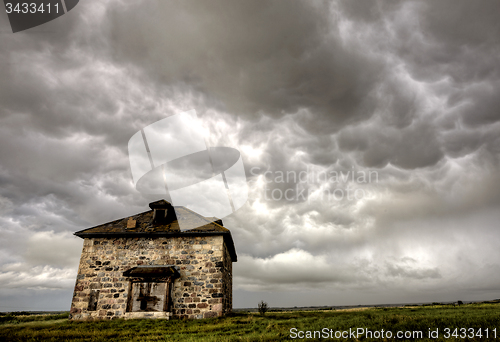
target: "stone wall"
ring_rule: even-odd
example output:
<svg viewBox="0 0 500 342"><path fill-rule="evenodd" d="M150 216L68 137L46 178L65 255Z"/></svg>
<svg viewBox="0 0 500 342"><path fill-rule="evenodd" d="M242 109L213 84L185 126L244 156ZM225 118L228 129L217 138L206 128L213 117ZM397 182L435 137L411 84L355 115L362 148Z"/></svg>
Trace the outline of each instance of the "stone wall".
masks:
<svg viewBox="0 0 500 342"><path fill-rule="evenodd" d="M224 314L228 313L232 311L232 262L231 257L228 250L224 244L223 258L222 281L222 292L224 296L223 299L223 312Z"/></svg>
<svg viewBox="0 0 500 342"><path fill-rule="evenodd" d="M126 313L127 301L129 294L129 278L123 276L123 272L133 267L144 265L176 265L181 276L174 281L172 289L172 317L195 319L219 316L232 310L232 263L222 236L186 236L184 237L164 237L148 238L144 237L112 238L85 238L70 314L70 318L75 320L90 319L135 318L139 316L152 318L171 316L158 313L145 313L132 314Z"/></svg>

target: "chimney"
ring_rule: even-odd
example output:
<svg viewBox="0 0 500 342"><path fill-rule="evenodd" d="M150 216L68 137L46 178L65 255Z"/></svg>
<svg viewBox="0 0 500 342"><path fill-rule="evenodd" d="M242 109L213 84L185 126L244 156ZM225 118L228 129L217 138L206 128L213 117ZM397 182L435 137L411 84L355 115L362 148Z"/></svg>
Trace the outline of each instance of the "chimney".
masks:
<svg viewBox="0 0 500 342"><path fill-rule="evenodd" d="M150 203L149 206L154 212L152 221L153 225L163 225L168 224L172 222L177 219L175 213L173 206L166 200L163 199L158 201Z"/></svg>

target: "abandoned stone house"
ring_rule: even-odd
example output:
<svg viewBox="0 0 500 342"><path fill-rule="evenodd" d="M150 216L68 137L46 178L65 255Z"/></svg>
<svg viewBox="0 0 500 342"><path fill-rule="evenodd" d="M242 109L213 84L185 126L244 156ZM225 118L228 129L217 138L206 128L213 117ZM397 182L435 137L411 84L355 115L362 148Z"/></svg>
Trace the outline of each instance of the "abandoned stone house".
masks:
<svg viewBox="0 0 500 342"><path fill-rule="evenodd" d="M149 204L151 210L135 215L76 232L75 235L84 239L83 248L70 313L70 320L88 320L122 318L184 318L195 319L220 316L232 311L232 263L238 261L230 231L222 226L222 221L216 218L206 218L184 207L174 207L167 201L161 200ZM191 222L193 229L180 231L178 217L186 222Z"/></svg>

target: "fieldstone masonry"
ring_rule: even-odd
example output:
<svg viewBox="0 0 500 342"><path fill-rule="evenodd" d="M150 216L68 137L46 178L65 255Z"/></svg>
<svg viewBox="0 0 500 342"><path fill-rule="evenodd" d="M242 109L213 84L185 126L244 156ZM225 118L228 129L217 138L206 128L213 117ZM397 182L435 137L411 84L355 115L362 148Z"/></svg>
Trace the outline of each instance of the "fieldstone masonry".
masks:
<svg viewBox="0 0 500 342"><path fill-rule="evenodd" d="M122 318L180 318L197 319L222 316L232 310L232 262L236 261L236 256L229 231L217 223L207 221L206 225L196 230L181 232L175 228L175 222L170 222L170 226L147 231L149 218L155 214L151 211L134 216L138 223L135 231L131 232L126 227L130 217L76 233L74 234L85 238L69 317L73 320L88 320ZM141 229L141 223L146 222L145 229ZM122 225L124 230L116 229Z"/></svg>

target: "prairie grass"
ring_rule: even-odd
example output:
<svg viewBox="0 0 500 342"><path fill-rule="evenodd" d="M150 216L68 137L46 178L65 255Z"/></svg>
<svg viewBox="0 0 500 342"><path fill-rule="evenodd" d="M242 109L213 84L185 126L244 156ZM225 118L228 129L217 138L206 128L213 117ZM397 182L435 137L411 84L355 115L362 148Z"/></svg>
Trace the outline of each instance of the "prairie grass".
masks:
<svg viewBox="0 0 500 342"><path fill-rule="evenodd" d="M229 316L220 318L190 321L184 320L117 320L86 322L73 322L56 315L46 316L42 319L38 319L34 316L25 317L21 320L6 322L0 325L0 341L209 341L274 341L291 340L290 328L295 328L299 331L313 331L325 328L342 331L359 328L365 328L373 331L390 330L394 333L398 331L422 331L424 339L391 339L399 341L448 341L453 340L486 341L485 336L465 339L444 338L443 329L452 328L497 329L497 338L500 338L500 303L492 304L469 304L460 306L440 305L393 308L372 308L361 310L332 310L277 312L269 312L264 315L256 313L235 313ZM428 330L440 330L440 339L427 339ZM362 336L361 341L384 341L384 339L365 339ZM343 338L342 341L357 341L351 338ZM310 342L322 339L309 339Z"/></svg>
<svg viewBox="0 0 500 342"><path fill-rule="evenodd" d="M7 325L17 324L24 323L29 323L45 321L51 321L64 319L68 319L69 312L64 313L56 314L39 314L37 315L25 313L17 314L18 313L12 314L5 314L0 316L0 327Z"/></svg>

